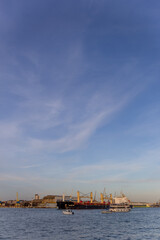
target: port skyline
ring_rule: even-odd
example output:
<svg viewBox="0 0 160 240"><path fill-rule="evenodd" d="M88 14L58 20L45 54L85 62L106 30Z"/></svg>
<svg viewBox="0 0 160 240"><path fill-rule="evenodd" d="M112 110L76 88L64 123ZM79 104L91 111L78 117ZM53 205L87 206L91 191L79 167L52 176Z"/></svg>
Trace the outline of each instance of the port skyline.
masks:
<svg viewBox="0 0 160 240"><path fill-rule="evenodd" d="M16 194L16 200L14 199L0 201L0 208L55 208L60 209L67 208L68 205L79 209L85 209L87 204L89 210L90 209L102 209L106 208L111 204L126 204L131 207L160 207L160 201L154 202L141 201L137 202L133 201L127 197L124 193L122 193L118 195L114 195L110 194L108 195L104 192L100 194L100 198L95 194L92 192L85 194L78 191L77 192L77 196L65 195L48 195L41 197L36 193L33 198L28 200L24 199L19 199L18 192Z"/></svg>
<svg viewBox="0 0 160 240"><path fill-rule="evenodd" d="M79 192L81 198L84 200L82 201L88 201L86 200L87 198L90 202L90 194L92 194L94 201L96 201L100 202L101 200L101 195L103 195L106 200L104 201L109 201L110 197L110 196L115 197L126 196L129 201L132 202L145 203L154 204L158 202L160 202L160 198L155 199L151 198L151 200L150 200L146 198L138 199L133 197L134 198L131 198L131 196L126 193L125 193L122 191L111 193L113 192L106 192L105 188L100 192L96 191L85 193L80 192L79 191L73 191L67 194L66 192L60 193L53 192L41 194L37 193L36 194L32 194L32 196L26 196L26 197L18 193L18 192L14 194L15 195L11 198L4 198L1 194L0 201L0 202L13 201L19 201L19 199L22 201L32 201L35 199L42 199L46 197L47 196L56 196L61 198L62 199L67 197L67 199L75 199L79 198L77 196L78 193ZM133 196L133 194L131 195Z"/></svg>

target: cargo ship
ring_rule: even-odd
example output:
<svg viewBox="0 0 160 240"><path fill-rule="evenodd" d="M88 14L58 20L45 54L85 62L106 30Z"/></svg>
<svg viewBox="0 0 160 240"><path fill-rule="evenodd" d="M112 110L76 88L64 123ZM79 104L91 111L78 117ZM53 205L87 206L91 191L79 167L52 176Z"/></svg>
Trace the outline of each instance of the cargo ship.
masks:
<svg viewBox="0 0 160 240"><path fill-rule="evenodd" d="M77 195L77 200L71 201L73 200L67 200L67 201L63 199L61 202L61 200L57 201L57 208L60 209L108 209L110 204L110 202L108 198L106 203L104 200L104 198L102 194L101 195L101 202L98 202L93 200L93 195L91 191L90 196L80 196L80 192L78 190ZM81 198L90 198L90 201L81 201Z"/></svg>

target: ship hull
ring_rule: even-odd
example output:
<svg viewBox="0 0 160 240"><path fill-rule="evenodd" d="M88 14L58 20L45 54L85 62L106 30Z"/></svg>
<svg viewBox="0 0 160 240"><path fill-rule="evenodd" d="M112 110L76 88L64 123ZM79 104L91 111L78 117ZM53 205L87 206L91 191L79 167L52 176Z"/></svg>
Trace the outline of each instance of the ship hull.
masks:
<svg viewBox="0 0 160 240"><path fill-rule="evenodd" d="M60 201L56 203L58 204L57 205L58 209L107 209L109 208L109 204L97 203L84 202L80 203L69 201Z"/></svg>

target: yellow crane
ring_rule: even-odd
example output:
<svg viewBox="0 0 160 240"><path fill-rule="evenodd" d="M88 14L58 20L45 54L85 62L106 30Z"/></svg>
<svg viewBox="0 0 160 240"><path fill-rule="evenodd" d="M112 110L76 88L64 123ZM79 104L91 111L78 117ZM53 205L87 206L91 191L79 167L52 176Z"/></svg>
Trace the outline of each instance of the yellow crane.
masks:
<svg viewBox="0 0 160 240"><path fill-rule="evenodd" d="M18 195L18 191L16 194L16 201L19 202Z"/></svg>
<svg viewBox="0 0 160 240"><path fill-rule="evenodd" d="M77 203L80 203L80 198L90 198L90 203L93 203L93 193L91 192L89 197L86 193L86 195L80 195L80 193L81 192L77 191Z"/></svg>
<svg viewBox="0 0 160 240"><path fill-rule="evenodd" d="M19 207L20 207L20 203L18 197L18 191L16 194L16 205L14 206Z"/></svg>
<svg viewBox="0 0 160 240"><path fill-rule="evenodd" d="M112 205L113 201L112 194L110 194L110 202Z"/></svg>
<svg viewBox="0 0 160 240"><path fill-rule="evenodd" d="M102 193L100 195L101 203L104 203L104 197Z"/></svg>
<svg viewBox="0 0 160 240"><path fill-rule="evenodd" d="M101 202L102 203L104 203L104 199L108 199L112 205L113 201L112 194L110 194L109 198L107 195L103 195L103 193L100 194Z"/></svg>

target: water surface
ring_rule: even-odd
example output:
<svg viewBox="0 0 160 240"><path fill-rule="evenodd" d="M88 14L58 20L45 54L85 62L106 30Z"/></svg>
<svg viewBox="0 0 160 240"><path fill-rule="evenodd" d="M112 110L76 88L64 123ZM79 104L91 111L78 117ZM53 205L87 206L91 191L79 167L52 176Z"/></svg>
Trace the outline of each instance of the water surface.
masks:
<svg viewBox="0 0 160 240"><path fill-rule="evenodd" d="M50 239L57 240L78 240L82 239L91 240L112 240L116 239L121 240L143 240L147 239L152 240L160 240L160 208L135 208L130 211L132 212L124 213L120 213L102 214L100 210L75 210L75 215L63 215L62 210L52 209L6 209L0 208L0 239L9 240L9 239L32 240Z"/></svg>

